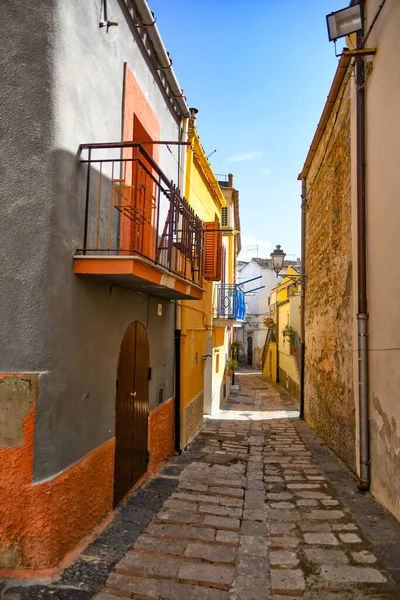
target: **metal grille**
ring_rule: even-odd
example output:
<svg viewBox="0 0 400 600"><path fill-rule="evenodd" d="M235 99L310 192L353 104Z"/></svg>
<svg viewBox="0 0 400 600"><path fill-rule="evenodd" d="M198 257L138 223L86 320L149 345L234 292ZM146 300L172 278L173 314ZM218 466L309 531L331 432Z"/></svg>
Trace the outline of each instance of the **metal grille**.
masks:
<svg viewBox="0 0 400 600"><path fill-rule="evenodd" d="M77 249L77 254L121 256L139 255L200 286L203 278L203 241L204 235L202 222L176 187L166 176L144 147L144 143L123 142L106 144L85 144L80 147L81 152L87 153L87 158L80 160L86 167L84 221L82 247ZM174 142L158 142L170 144Z"/></svg>

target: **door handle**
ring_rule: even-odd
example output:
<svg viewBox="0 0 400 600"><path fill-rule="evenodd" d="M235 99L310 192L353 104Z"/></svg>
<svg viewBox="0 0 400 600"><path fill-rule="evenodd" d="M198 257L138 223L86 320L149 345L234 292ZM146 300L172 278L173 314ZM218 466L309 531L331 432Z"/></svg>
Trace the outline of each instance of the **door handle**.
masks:
<svg viewBox="0 0 400 600"><path fill-rule="evenodd" d="M132 397L136 397L137 394L136 391L134 392L130 392L130 396Z"/></svg>

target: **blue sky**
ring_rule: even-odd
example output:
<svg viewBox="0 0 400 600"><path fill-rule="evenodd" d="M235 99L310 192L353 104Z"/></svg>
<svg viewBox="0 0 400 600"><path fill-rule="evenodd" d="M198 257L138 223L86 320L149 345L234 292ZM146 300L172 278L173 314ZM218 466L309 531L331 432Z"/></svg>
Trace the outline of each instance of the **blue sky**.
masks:
<svg viewBox="0 0 400 600"><path fill-rule="evenodd" d="M346 6L349 2L342 0L148 0L165 45L172 58L175 74L187 98L188 106L198 108L197 127L206 155L217 150L210 158L214 173L221 174L234 173L234 186L239 190L243 253L240 258L246 259L256 255L256 249L246 247L258 245L259 257L267 257L278 242L289 255L300 256L300 201L301 185L297 180L314 134L337 66L333 43L328 42L325 15Z"/></svg>

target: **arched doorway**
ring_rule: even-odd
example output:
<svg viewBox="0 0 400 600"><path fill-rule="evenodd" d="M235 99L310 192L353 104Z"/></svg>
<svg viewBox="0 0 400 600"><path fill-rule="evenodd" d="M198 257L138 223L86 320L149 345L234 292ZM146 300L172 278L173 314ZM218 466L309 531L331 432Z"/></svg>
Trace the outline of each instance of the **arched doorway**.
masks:
<svg viewBox="0 0 400 600"><path fill-rule="evenodd" d="M116 414L115 435L116 439L114 479L114 505L118 504L127 493L147 470L147 455L149 400L149 344L146 330L140 322L136 321L129 325L122 339L119 355L116 388Z"/></svg>
<svg viewBox="0 0 400 600"><path fill-rule="evenodd" d="M250 366L252 366L253 348L253 339L250 335L247 339L247 364Z"/></svg>

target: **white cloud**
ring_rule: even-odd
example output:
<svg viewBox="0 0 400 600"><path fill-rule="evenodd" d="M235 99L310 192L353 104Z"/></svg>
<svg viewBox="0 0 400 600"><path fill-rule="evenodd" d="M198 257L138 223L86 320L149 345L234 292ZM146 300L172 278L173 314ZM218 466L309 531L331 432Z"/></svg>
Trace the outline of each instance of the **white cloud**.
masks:
<svg viewBox="0 0 400 600"><path fill-rule="evenodd" d="M241 235L242 249L238 258L238 260L242 260L247 261L254 257L265 258L269 258L269 256L272 246L271 242L259 239L254 236Z"/></svg>
<svg viewBox="0 0 400 600"><path fill-rule="evenodd" d="M233 163L240 162L244 162L252 160L258 157L262 156L263 152L245 152L241 153L237 153L231 156L227 159L227 161Z"/></svg>
<svg viewBox="0 0 400 600"><path fill-rule="evenodd" d="M267 176L268 176L272 173L272 169L268 168L265 168L261 170L261 174Z"/></svg>

